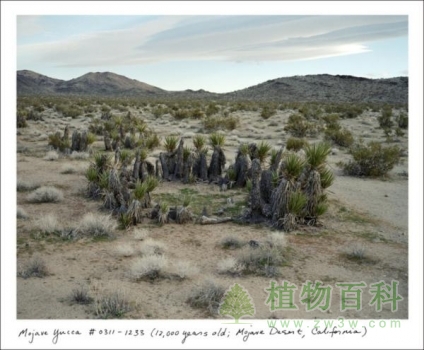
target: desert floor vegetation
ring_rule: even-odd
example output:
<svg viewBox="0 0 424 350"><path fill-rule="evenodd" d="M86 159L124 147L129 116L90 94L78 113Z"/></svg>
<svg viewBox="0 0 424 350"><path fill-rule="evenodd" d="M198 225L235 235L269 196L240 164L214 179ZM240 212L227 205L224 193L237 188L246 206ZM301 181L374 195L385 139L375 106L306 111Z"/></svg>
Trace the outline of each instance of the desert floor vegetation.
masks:
<svg viewBox="0 0 424 350"><path fill-rule="evenodd" d="M256 306L256 318L283 317L283 311L271 312L265 302L265 292L270 280L288 280L299 287L308 280L319 280L333 287L332 317L361 318L408 318L408 175L408 112L405 106L360 105L288 102L270 103L250 101L146 100L127 98L18 98L17 201L17 314L19 319L121 318L142 319L186 319L219 318L218 308L225 291L236 282L248 290ZM360 312L352 310L342 313L338 304L340 295L336 282L359 281L371 282L398 280L403 301L395 315L385 309L380 313L367 306ZM322 317L321 312L307 312L300 307L291 317L296 318ZM364 292L363 305L369 304L371 296Z"/></svg>

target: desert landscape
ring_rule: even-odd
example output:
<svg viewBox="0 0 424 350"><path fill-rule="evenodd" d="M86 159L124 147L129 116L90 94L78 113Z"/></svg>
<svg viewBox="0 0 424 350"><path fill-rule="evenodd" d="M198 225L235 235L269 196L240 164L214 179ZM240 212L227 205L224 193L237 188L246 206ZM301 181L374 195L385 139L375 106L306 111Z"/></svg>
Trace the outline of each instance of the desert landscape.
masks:
<svg viewBox="0 0 424 350"><path fill-rule="evenodd" d="M255 319L312 318L407 319L408 310L408 78L370 79L325 74L280 78L231 93L219 94L200 90L168 91L112 73L92 73L67 81L54 79L29 71L18 71L17 132L17 319L193 319L222 318L218 310L222 296L231 285L238 283L248 290L255 304ZM330 309L306 311L299 295L302 283L318 281L333 288ZM279 282L285 280L297 286L294 300L298 310L269 310L266 290L272 280ZM403 299L394 313L386 303L380 313L371 302L370 285L382 281L388 283L399 280L398 291ZM362 296L362 310L340 310L341 293L336 283L363 282L367 284Z"/></svg>

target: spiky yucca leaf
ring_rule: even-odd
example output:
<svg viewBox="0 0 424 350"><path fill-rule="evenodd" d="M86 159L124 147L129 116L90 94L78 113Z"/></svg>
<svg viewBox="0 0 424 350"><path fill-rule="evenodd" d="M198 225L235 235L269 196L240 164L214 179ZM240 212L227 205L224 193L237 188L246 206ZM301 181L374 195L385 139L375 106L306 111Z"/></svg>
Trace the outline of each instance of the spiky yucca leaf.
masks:
<svg viewBox="0 0 424 350"><path fill-rule="evenodd" d="M298 190L290 194L290 196L288 204L288 209L290 213L297 215L300 213L305 206L307 202L307 198L305 194Z"/></svg>
<svg viewBox="0 0 424 350"><path fill-rule="evenodd" d="M186 161L188 160L191 153L191 151L189 147L188 146L184 146L183 151L183 160Z"/></svg>
<svg viewBox="0 0 424 350"><path fill-rule="evenodd" d="M178 137L172 135L170 136L165 137L165 140L164 145L166 150L170 153L174 152L177 146L178 141Z"/></svg>
<svg viewBox="0 0 424 350"><path fill-rule="evenodd" d="M306 158L308 163L312 169L317 169L323 165L326 161L327 156L329 155L331 150L331 146L328 143L322 142L318 144L309 145L305 148Z"/></svg>
<svg viewBox="0 0 424 350"><path fill-rule="evenodd" d="M328 204L325 202L321 202L317 204L316 209L316 215L319 216L323 215L328 209Z"/></svg>
<svg viewBox="0 0 424 350"><path fill-rule="evenodd" d="M249 154L249 145L246 143L244 143L239 146L239 150L240 154L244 155L245 156Z"/></svg>
<svg viewBox="0 0 424 350"><path fill-rule="evenodd" d="M94 154L94 162L97 168L99 169L103 169L107 167L110 163L110 158L107 154L103 154L99 152L98 152Z"/></svg>
<svg viewBox="0 0 424 350"><path fill-rule="evenodd" d="M149 176L144 183L146 184L146 188L147 192L151 192L158 186L159 182L157 178L152 176Z"/></svg>
<svg viewBox="0 0 424 350"><path fill-rule="evenodd" d="M138 180L135 185L135 188L133 192L134 197L138 200L141 201L144 197L148 191L147 190L147 182L142 182Z"/></svg>
<svg viewBox="0 0 424 350"><path fill-rule="evenodd" d="M120 159L123 164L130 164L134 157L134 153L129 150L125 149L122 149L120 155Z"/></svg>
<svg viewBox="0 0 424 350"><path fill-rule="evenodd" d="M97 182L98 180L98 175L99 177L98 171L95 167L91 166L86 170L85 176L89 182Z"/></svg>
<svg viewBox="0 0 424 350"><path fill-rule="evenodd" d="M329 187L333 184L334 180L334 174L331 169L329 169L326 167L320 171L321 182L321 186L324 190L325 189Z"/></svg>
<svg viewBox="0 0 424 350"><path fill-rule="evenodd" d="M226 139L224 134L217 133L213 133L209 136L209 140L212 147L218 146L223 147L225 143Z"/></svg>
<svg viewBox="0 0 424 350"><path fill-rule="evenodd" d="M269 143L262 141L258 144L257 149L258 158L262 164L268 156L269 153L271 149L271 147Z"/></svg>
<svg viewBox="0 0 424 350"><path fill-rule="evenodd" d="M193 144L197 151L201 151L205 145L206 143L206 138L202 135L196 135L193 140Z"/></svg>
<svg viewBox="0 0 424 350"><path fill-rule="evenodd" d="M97 139L96 135L90 132L87 135L87 144L90 145L94 143Z"/></svg>
<svg viewBox="0 0 424 350"><path fill-rule="evenodd" d="M284 166L283 171L286 177L291 180L294 180L298 178L302 172L305 164L305 163L306 162L297 155L292 153L287 155L286 159L284 161Z"/></svg>
<svg viewBox="0 0 424 350"><path fill-rule="evenodd" d="M105 171L107 172L104 172L98 176L98 181L99 187L103 189L107 189L109 185L109 172Z"/></svg>

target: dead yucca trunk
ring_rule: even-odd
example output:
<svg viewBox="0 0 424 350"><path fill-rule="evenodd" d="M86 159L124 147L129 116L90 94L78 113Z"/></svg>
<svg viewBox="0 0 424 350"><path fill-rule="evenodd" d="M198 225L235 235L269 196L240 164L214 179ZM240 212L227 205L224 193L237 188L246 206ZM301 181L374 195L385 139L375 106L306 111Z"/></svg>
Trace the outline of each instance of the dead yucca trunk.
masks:
<svg viewBox="0 0 424 350"><path fill-rule="evenodd" d="M71 148L72 151L80 151L81 134L76 130L75 130L72 135Z"/></svg>
<svg viewBox="0 0 424 350"><path fill-rule="evenodd" d="M147 179L149 175L147 170L147 166L146 162L142 162L140 167L140 171L139 176L143 182Z"/></svg>
<svg viewBox="0 0 424 350"><path fill-rule="evenodd" d="M252 162L252 188L250 194L250 202L251 212L253 216L257 216L261 214L262 212L260 183L261 169L260 161L258 159L254 159Z"/></svg>
<svg viewBox="0 0 424 350"><path fill-rule="evenodd" d="M137 150L135 158L135 161L133 169L133 177L135 180L136 182L139 178L139 175L141 163L140 158L140 152L141 151Z"/></svg>
<svg viewBox="0 0 424 350"><path fill-rule="evenodd" d="M145 160L148 175L153 177L154 175L155 177L155 166L150 162L146 160L146 162Z"/></svg>
<svg viewBox="0 0 424 350"><path fill-rule="evenodd" d="M278 222L288 213L288 204L290 192L292 191L292 186L290 182L283 178L282 178L277 188L275 188L272 194L271 201L272 220L275 226L279 226Z"/></svg>
<svg viewBox="0 0 424 350"><path fill-rule="evenodd" d="M271 159L271 163L269 169L272 172L277 172L279 168L280 163L282 158L283 151L281 148L277 153L275 157Z"/></svg>
<svg viewBox="0 0 424 350"><path fill-rule="evenodd" d="M120 138L121 140L125 140L125 133L122 123L119 128L119 132Z"/></svg>
<svg viewBox="0 0 424 350"><path fill-rule="evenodd" d="M128 214L131 218L133 223L133 225L135 225L142 222L142 214L143 214L142 210L143 208L141 202L135 199L134 199L129 206L127 212L127 216Z"/></svg>
<svg viewBox="0 0 424 350"><path fill-rule="evenodd" d="M162 175L163 179L169 180L169 170L167 162L167 157L165 153L160 153L159 158L159 160L161 164L162 171Z"/></svg>
<svg viewBox="0 0 424 350"><path fill-rule="evenodd" d="M104 136L104 140L105 150L108 151L112 151L112 146L110 137L108 132L106 131L105 130Z"/></svg>
<svg viewBox="0 0 424 350"><path fill-rule="evenodd" d="M286 213L283 218L281 218L277 221L275 226L280 229L285 230L283 231L290 232L297 228L296 218L296 215L292 213Z"/></svg>
<svg viewBox="0 0 424 350"><path fill-rule="evenodd" d="M87 151L88 145L88 141L87 132L85 131L83 132L82 132L80 140L79 151L83 152Z"/></svg>
<svg viewBox="0 0 424 350"><path fill-rule="evenodd" d="M234 166L235 174L235 186L239 187L243 187L247 185L246 184L248 177L248 173L251 166L251 163L249 155L244 155L239 152L237 156L236 161Z"/></svg>
<svg viewBox="0 0 424 350"><path fill-rule="evenodd" d="M208 178L208 171L206 153L204 152L200 152L200 157L199 155L200 161L200 167L199 176L202 181L206 181Z"/></svg>
<svg viewBox="0 0 424 350"><path fill-rule="evenodd" d="M215 181L222 175L222 171L225 165L226 161L225 155L224 154L220 146L214 146L214 152L213 152L210 164L208 171L208 175L209 181Z"/></svg>
<svg viewBox="0 0 424 350"><path fill-rule="evenodd" d="M120 160L121 150L120 152L120 147L117 147L115 151L115 159L114 157L115 164L118 164Z"/></svg>
<svg viewBox="0 0 424 350"><path fill-rule="evenodd" d="M64 135L63 133L62 141L68 141L69 137L69 126L67 125L64 130Z"/></svg>
<svg viewBox="0 0 424 350"><path fill-rule="evenodd" d="M184 155L183 157L184 151L184 142L182 138L179 143L179 145L176 151L176 159L174 175L174 179L181 179L183 178L184 164Z"/></svg>
<svg viewBox="0 0 424 350"><path fill-rule="evenodd" d="M185 162L184 161L183 172L183 181L185 184L189 183L191 178L192 178L193 166L193 159L192 155L189 155L189 156Z"/></svg>
<svg viewBox="0 0 424 350"><path fill-rule="evenodd" d="M176 222L179 224L185 224L190 222L194 219L193 218L191 211L190 212L189 208L183 206L181 207L176 208Z"/></svg>
<svg viewBox="0 0 424 350"><path fill-rule="evenodd" d="M320 199L322 195L321 180L319 172L316 170L312 170L309 175L306 186L305 190L305 194L307 195L308 200L306 208L306 216L313 218L316 218L317 216L316 210Z"/></svg>
<svg viewBox="0 0 424 350"><path fill-rule="evenodd" d="M116 209L118 207L114 196L113 192L109 191L106 191L104 194L103 202L103 206L105 209L112 210Z"/></svg>
<svg viewBox="0 0 424 350"><path fill-rule="evenodd" d="M115 151L120 147L120 140L118 136L117 138L113 140L112 145L112 150Z"/></svg>
<svg viewBox="0 0 424 350"><path fill-rule="evenodd" d="M156 159L156 164L155 175L157 179L162 179L163 177L163 172L161 163L159 159L157 161Z"/></svg>
<svg viewBox="0 0 424 350"><path fill-rule="evenodd" d="M274 189L272 178L272 171L270 170L264 170L261 175L260 186L260 191L262 199L265 203L269 204L271 200L272 193Z"/></svg>

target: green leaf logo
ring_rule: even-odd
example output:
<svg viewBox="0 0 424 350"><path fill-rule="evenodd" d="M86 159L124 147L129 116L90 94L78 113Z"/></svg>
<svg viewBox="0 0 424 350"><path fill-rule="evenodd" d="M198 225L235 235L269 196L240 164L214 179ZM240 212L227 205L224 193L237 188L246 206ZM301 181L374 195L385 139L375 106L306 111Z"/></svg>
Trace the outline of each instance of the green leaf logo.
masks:
<svg viewBox="0 0 424 350"><path fill-rule="evenodd" d="M238 324L240 319L244 316L254 316L255 312L255 307L252 299L247 290L238 284L236 283L227 290L223 298L223 301L219 309L219 314L223 316L230 316L235 319L234 323Z"/></svg>

